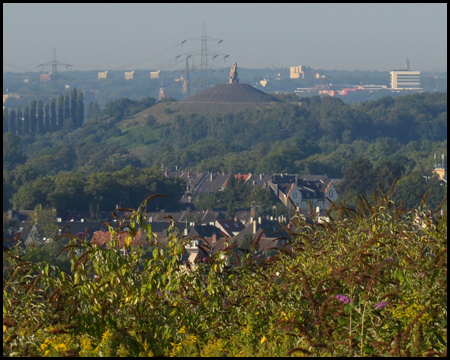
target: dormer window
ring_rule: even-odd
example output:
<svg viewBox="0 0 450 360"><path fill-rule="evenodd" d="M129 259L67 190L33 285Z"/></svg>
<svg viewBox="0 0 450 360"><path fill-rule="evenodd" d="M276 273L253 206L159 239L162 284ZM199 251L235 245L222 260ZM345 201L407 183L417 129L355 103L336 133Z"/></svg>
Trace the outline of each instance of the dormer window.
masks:
<svg viewBox="0 0 450 360"><path fill-rule="evenodd" d="M190 247L193 248L197 248L198 246L198 242L194 241L193 240L190 244Z"/></svg>

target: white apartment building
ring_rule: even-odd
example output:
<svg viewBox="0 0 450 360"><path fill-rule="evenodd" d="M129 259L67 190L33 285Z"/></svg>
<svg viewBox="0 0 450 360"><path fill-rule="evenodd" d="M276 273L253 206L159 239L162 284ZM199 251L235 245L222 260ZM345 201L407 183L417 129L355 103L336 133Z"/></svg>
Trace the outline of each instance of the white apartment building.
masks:
<svg viewBox="0 0 450 360"><path fill-rule="evenodd" d="M415 90L420 89L420 71L400 70L390 71L390 79L391 89L400 90Z"/></svg>

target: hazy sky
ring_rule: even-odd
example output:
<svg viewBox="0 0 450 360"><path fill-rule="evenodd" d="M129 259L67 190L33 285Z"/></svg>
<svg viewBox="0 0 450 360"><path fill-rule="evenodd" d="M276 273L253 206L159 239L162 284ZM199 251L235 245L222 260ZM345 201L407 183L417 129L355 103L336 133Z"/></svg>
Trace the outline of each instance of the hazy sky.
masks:
<svg viewBox="0 0 450 360"><path fill-rule="evenodd" d="M3 71L38 71L37 65L52 61L55 47L58 61L74 65L73 70L159 69L164 70L180 68L188 54L193 54L195 66L200 66L201 40L190 40L181 45L182 40L201 38L204 22L207 36L224 41L207 41L207 48L211 53L208 62L213 66L229 68L235 60L240 67L253 68L305 65L318 69L357 70L389 70L403 68L408 56L411 69L425 71L434 70L447 71L447 4L200 4L41 4L3 3ZM220 56L212 60L214 53ZM230 56L224 60L225 53Z"/></svg>

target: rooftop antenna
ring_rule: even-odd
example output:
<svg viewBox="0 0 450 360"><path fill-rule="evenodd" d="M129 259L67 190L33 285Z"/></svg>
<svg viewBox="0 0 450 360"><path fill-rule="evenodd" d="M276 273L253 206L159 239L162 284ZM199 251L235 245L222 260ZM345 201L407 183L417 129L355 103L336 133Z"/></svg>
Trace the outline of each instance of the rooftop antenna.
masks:
<svg viewBox="0 0 450 360"><path fill-rule="evenodd" d="M406 58L405 70L406 69L408 72L410 69L410 67L409 58Z"/></svg>
<svg viewBox="0 0 450 360"><path fill-rule="evenodd" d="M49 62L40 64L39 63L38 68L42 68L41 69L47 65L51 65L52 67L52 71L50 75L50 78L52 82L52 86L55 93L57 92L57 81L59 74L58 76L57 68L58 64L67 67L65 68L73 67L73 65L67 64L56 60L56 50L54 47L54 51L53 60Z"/></svg>

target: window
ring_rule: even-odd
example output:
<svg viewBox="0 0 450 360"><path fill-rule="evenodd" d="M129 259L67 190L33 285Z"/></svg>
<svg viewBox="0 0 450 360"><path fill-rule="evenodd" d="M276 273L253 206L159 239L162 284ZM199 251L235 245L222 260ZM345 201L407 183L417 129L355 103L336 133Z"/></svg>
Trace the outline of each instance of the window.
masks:
<svg viewBox="0 0 450 360"><path fill-rule="evenodd" d="M293 198L297 198L297 192L294 192L292 195Z"/></svg>

